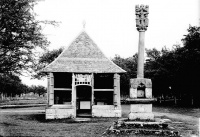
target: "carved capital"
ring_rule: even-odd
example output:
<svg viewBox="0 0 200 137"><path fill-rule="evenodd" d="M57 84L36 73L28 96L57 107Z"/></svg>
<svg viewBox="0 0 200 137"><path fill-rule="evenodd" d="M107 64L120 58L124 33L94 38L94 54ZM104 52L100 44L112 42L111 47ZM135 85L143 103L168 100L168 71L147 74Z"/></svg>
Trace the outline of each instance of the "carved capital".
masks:
<svg viewBox="0 0 200 137"><path fill-rule="evenodd" d="M136 21L136 26L138 31L145 31L147 30L149 19L148 21L149 7L148 5L139 5L141 6L137 5L135 7Z"/></svg>

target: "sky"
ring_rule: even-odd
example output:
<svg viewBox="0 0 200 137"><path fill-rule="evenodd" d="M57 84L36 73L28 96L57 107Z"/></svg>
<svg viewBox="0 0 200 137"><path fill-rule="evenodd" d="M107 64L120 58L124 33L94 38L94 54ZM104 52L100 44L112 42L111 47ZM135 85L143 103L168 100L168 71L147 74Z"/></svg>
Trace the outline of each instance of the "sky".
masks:
<svg viewBox="0 0 200 137"><path fill-rule="evenodd" d="M42 26L42 31L51 43L48 49L51 50L69 46L72 41L83 31L83 22L85 22L85 30L92 39L108 58L112 58L116 55L119 55L124 58L131 57L137 52L138 48L139 33L136 28L135 15L135 5L140 5L142 4L149 5L149 26L145 34L145 48L150 49L155 48L160 50L165 46L170 49L171 49L174 44L182 44L181 40L187 32L189 25L196 26L200 24L200 0L41 0L35 7L34 11L35 11L37 15L36 19L41 20L54 20L59 22L59 26L55 27L50 25ZM40 85L47 86L46 79L38 81L39 80L32 80L28 77L22 77L22 82L28 85Z"/></svg>

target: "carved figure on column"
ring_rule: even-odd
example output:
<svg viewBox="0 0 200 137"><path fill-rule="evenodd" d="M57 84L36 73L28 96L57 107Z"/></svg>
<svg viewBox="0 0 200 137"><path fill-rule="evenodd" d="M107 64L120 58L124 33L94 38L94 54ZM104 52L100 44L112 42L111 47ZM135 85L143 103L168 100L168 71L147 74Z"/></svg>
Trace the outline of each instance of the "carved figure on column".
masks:
<svg viewBox="0 0 200 137"><path fill-rule="evenodd" d="M148 5L144 6L146 5L139 5L141 6L137 5L135 7L136 21L136 26L138 31L146 31L148 26L148 24L149 20L148 22L149 7Z"/></svg>

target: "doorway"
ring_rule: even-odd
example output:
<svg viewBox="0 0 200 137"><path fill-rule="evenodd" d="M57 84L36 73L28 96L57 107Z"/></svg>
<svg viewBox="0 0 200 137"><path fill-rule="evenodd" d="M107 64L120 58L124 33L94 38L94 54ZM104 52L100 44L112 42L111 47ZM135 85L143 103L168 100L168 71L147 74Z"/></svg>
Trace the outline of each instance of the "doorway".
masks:
<svg viewBox="0 0 200 137"><path fill-rule="evenodd" d="M82 86L78 86L76 87L77 95L77 102L76 100L77 104L77 117L91 117L91 112L92 114L91 107L92 107L91 104L92 89L91 86L86 86L80 85Z"/></svg>

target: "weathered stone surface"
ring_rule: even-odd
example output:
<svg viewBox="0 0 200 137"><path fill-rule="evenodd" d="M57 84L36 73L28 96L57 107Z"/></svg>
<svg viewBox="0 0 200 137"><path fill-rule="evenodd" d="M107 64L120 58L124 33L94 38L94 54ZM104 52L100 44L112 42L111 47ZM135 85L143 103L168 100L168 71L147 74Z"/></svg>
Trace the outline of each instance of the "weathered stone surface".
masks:
<svg viewBox="0 0 200 137"><path fill-rule="evenodd" d="M137 98L137 89L133 88L130 88L130 98Z"/></svg>
<svg viewBox="0 0 200 137"><path fill-rule="evenodd" d="M135 99L131 98L129 98L125 100L128 102L126 103L131 104L149 104L156 101L156 99L152 98L133 98Z"/></svg>
<svg viewBox="0 0 200 137"><path fill-rule="evenodd" d="M121 112L122 114L121 110L121 107L117 106L119 107L115 107L114 105L95 105L93 106L92 107L92 116L95 117L121 117Z"/></svg>
<svg viewBox="0 0 200 137"><path fill-rule="evenodd" d="M152 98L152 88L146 88L145 90L145 94L146 98Z"/></svg>
<svg viewBox="0 0 200 137"><path fill-rule="evenodd" d="M130 108L130 112L133 113L145 113L152 112L152 104L131 104Z"/></svg>
<svg viewBox="0 0 200 137"><path fill-rule="evenodd" d="M75 112L73 108L65 109L67 108L47 108L46 111L46 119L54 119L69 118L74 118L75 117L75 113L73 112Z"/></svg>
<svg viewBox="0 0 200 137"><path fill-rule="evenodd" d="M130 98L134 99L135 98L152 98L152 84L151 79L141 78L137 78L135 79L130 79ZM144 88L144 92L143 89L140 88L142 87Z"/></svg>
<svg viewBox="0 0 200 137"><path fill-rule="evenodd" d="M136 78L134 79L130 79L130 85L132 88L136 88L140 85L138 84L142 84L141 83L145 85L146 88L152 88L152 84L151 79L143 78Z"/></svg>
<svg viewBox="0 0 200 137"><path fill-rule="evenodd" d="M141 6L137 5L135 7L136 21L136 26L138 31L145 31L147 30L149 19L148 21L149 7L148 5L139 5Z"/></svg>
<svg viewBox="0 0 200 137"><path fill-rule="evenodd" d="M150 112L148 113L130 113L129 115L129 119L132 120L138 119L145 120L147 119L152 120L154 119L154 114Z"/></svg>

